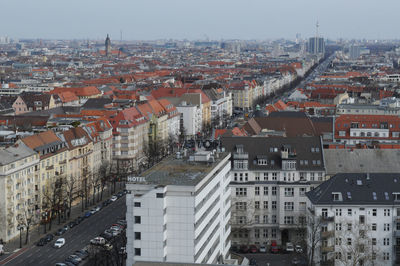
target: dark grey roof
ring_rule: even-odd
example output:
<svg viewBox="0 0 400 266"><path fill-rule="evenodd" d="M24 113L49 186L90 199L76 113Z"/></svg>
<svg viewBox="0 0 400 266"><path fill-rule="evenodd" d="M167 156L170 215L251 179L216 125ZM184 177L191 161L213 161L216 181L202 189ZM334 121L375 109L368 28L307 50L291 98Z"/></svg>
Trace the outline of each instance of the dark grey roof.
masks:
<svg viewBox="0 0 400 266"><path fill-rule="evenodd" d="M231 137L227 137L223 136L221 139L222 145L224 147L230 152L235 153L238 145L243 145L243 152L248 154L248 168L252 170L278 170L282 168L281 147L289 145L292 152L297 154L292 158L296 160L296 169L302 171L302 170L313 171L325 170L320 137L289 137L291 138L283 137L239 137L235 136ZM268 158L267 165L258 165L253 162L260 156ZM269 150L273 148L273 153ZM272 159L274 163L272 165ZM305 163L307 160L307 166Z"/></svg>
<svg viewBox="0 0 400 266"><path fill-rule="evenodd" d="M86 101L86 102L82 107L82 109L103 109L105 105L112 103L112 99L108 98L91 98Z"/></svg>
<svg viewBox="0 0 400 266"><path fill-rule="evenodd" d="M307 116L305 112L289 111L283 111L279 112L274 112L270 113L268 117L307 117Z"/></svg>
<svg viewBox="0 0 400 266"><path fill-rule="evenodd" d="M400 205L400 201L395 201L393 193L395 192L400 193L400 174L388 173L374 173L370 174L362 173L342 173L334 176L313 190L306 193L307 196L314 205L377 205L390 205L395 204ZM333 193L340 193L342 199L341 201L333 200ZM376 195L376 199L374 199L374 195Z"/></svg>

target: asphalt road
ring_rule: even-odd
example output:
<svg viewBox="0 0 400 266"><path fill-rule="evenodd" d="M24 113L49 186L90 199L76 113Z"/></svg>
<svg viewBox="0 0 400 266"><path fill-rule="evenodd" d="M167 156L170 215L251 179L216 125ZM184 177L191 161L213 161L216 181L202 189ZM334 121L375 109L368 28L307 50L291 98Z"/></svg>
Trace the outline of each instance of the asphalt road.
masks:
<svg viewBox="0 0 400 266"><path fill-rule="evenodd" d="M53 247L54 241L60 237L56 236L53 241L42 247L38 247L35 245L27 248L23 253L3 265L30 266L51 266L58 262L63 262L65 258L74 253L74 251L81 249L88 245L91 239L101 234L106 229L123 217L125 216L126 212L125 195L119 199L105 207L95 214L81 222L80 224L68 230L62 237L66 239L66 243L62 248L58 249ZM57 227L52 231L54 232L59 228Z"/></svg>

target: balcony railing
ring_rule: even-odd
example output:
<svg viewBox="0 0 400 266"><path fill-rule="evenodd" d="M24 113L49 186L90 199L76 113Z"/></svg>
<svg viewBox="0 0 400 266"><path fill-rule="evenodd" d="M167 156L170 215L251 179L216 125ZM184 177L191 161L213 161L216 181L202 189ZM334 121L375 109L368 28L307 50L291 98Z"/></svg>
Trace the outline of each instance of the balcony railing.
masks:
<svg viewBox="0 0 400 266"><path fill-rule="evenodd" d="M323 246L322 248L321 246L321 250L324 254L325 253L333 252L334 250L334 246Z"/></svg>
<svg viewBox="0 0 400 266"><path fill-rule="evenodd" d="M321 232L321 238L325 239L330 238L334 236L334 231L323 231L325 232Z"/></svg>
<svg viewBox="0 0 400 266"><path fill-rule="evenodd" d="M332 216L321 216L321 220L324 222L333 222L334 221L334 217Z"/></svg>
<svg viewBox="0 0 400 266"><path fill-rule="evenodd" d="M233 155L233 159L248 159L248 153L234 153Z"/></svg>

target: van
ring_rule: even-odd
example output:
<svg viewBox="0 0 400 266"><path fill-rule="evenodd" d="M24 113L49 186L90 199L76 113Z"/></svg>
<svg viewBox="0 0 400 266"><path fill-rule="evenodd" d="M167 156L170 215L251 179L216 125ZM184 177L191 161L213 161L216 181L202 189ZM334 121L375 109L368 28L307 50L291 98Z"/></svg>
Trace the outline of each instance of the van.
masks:
<svg viewBox="0 0 400 266"><path fill-rule="evenodd" d="M0 256L4 254L4 251L3 246L4 245L0 244Z"/></svg>

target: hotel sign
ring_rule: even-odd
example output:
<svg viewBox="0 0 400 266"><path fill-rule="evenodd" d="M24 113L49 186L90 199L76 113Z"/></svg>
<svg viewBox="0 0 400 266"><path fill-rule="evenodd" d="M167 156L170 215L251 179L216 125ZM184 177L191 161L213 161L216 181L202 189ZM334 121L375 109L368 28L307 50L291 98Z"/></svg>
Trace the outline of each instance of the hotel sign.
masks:
<svg viewBox="0 0 400 266"><path fill-rule="evenodd" d="M128 176L127 179L128 182L133 183L144 183L146 182L146 178L144 177Z"/></svg>

